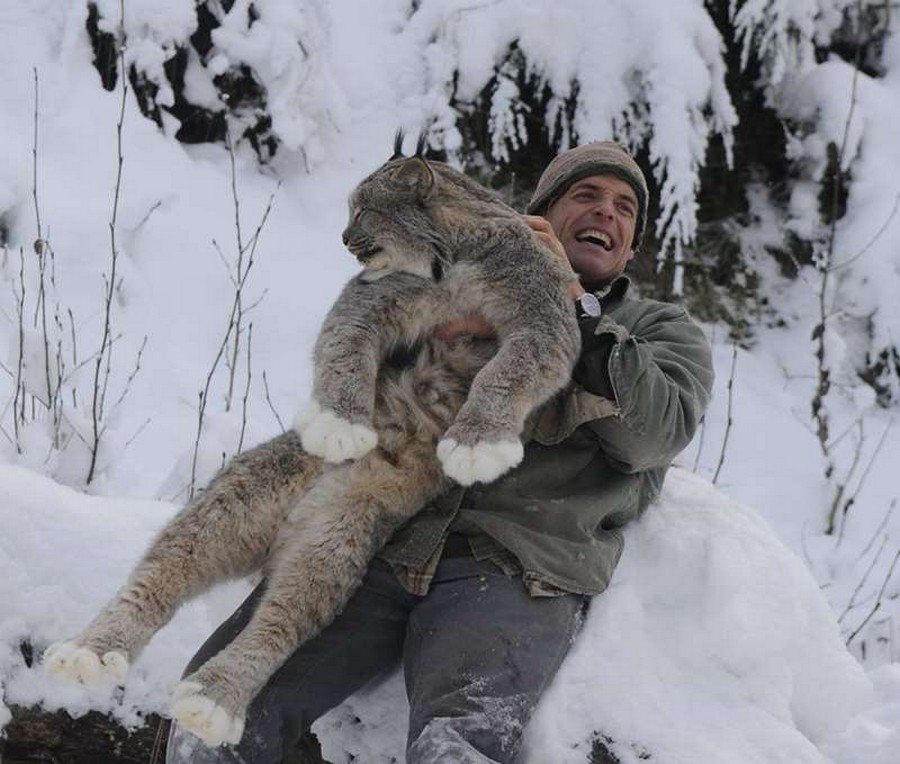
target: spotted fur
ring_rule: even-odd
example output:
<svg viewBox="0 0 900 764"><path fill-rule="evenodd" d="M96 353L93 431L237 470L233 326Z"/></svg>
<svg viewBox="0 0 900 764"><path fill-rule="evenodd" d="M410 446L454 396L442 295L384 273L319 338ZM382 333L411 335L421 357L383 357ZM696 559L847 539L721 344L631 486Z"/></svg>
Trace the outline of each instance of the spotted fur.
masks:
<svg viewBox="0 0 900 764"><path fill-rule="evenodd" d="M325 322L315 348L314 403L295 431L288 432L232 460L197 499L163 529L119 593L78 638L50 647L43 662L51 672L80 683L122 682L132 660L183 602L222 580L263 570L268 585L252 618L241 635L176 687L171 710L176 721L212 746L240 741L247 705L280 665L302 644L329 623L355 589L372 557L400 524L449 487L454 470L469 478L486 464L502 473L521 455L520 435L526 415L567 381L578 347L577 329L566 295L566 274L536 244L516 214L488 192L445 165L424 160L421 148L415 158L394 157L353 192L345 241L365 269L345 287ZM435 324L475 310L497 327L497 341L462 338L446 342L431 339Z"/></svg>

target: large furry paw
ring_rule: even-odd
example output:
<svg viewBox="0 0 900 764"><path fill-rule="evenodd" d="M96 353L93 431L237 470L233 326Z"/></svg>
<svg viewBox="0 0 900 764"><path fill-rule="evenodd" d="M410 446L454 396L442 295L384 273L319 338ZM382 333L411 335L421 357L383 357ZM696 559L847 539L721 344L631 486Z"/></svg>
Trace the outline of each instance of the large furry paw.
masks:
<svg viewBox="0 0 900 764"><path fill-rule="evenodd" d="M184 681L175 686L171 708L171 716L184 729L199 737L209 748L227 744L236 745L241 739L245 723L244 717L235 716L204 693L202 685L196 682Z"/></svg>
<svg viewBox="0 0 900 764"><path fill-rule="evenodd" d="M453 479L461 485L468 486L478 482L491 482L521 462L525 451L520 441L477 442L473 447L464 445L451 438L444 438L438 444L436 453L446 475Z"/></svg>
<svg viewBox="0 0 900 764"><path fill-rule="evenodd" d="M350 459L358 459L377 446L377 434L370 428L364 425L354 424L311 401L305 409L294 419L294 429L300 437L303 447L308 453L321 457L328 462L335 463Z"/></svg>
<svg viewBox="0 0 900 764"><path fill-rule="evenodd" d="M70 682L84 685L121 684L126 677L129 667L129 661L123 653L116 651L108 651L101 656L92 650L72 642L60 642L52 645L44 652L43 663L47 672Z"/></svg>

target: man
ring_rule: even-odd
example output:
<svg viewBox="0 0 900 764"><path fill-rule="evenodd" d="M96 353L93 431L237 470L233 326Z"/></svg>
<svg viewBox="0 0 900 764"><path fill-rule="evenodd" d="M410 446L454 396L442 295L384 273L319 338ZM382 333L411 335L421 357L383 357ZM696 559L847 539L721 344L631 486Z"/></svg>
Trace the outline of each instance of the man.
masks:
<svg viewBox="0 0 900 764"><path fill-rule="evenodd" d="M241 743L235 748L207 749L176 728L171 737L167 762L241 762L245 764L276 764L314 720L364 685L403 664L410 707L407 759L410 764L510 762L517 752L523 728L573 641L590 597L605 590L623 546L622 525L639 515L659 493L667 467L692 438L707 403L713 378L709 348L701 331L679 306L629 298L625 266L634 257L646 225L648 190L640 168L622 146L598 141L557 155L541 177L524 219L553 255L568 263L580 278L572 293L582 333L582 353L569 387L535 415L522 465L493 483L455 491L421 512L396 533L369 568L361 587L333 623L286 662L252 704ZM259 589L203 646L188 671L216 652L245 626L258 596ZM442 327L437 336L490 335L493 330L474 315Z"/></svg>

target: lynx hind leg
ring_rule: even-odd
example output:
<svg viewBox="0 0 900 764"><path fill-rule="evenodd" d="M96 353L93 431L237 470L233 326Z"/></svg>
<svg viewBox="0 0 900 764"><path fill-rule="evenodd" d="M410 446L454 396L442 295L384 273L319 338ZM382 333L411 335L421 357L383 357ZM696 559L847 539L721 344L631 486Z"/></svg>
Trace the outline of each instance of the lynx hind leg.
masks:
<svg viewBox="0 0 900 764"><path fill-rule="evenodd" d="M201 496L177 515L157 536L123 588L76 639L51 645L43 656L47 672L80 685L123 680L130 664L154 634L165 625L181 604L218 582L250 573L261 567L292 502L321 472L321 461L302 452L297 436L290 432L241 455L224 468Z"/></svg>
<svg viewBox="0 0 900 764"><path fill-rule="evenodd" d="M245 712L231 713L205 694L203 686L196 681L182 681L175 688L172 699L171 714L181 727L199 738L209 747L217 747L223 745L235 745L240 742L245 724Z"/></svg>
<svg viewBox="0 0 900 764"><path fill-rule="evenodd" d="M183 681L176 689L170 712L179 725L211 746L239 742L248 705L280 666L299 647L332 621L358 586L371 559L390 534L444 486L429 437L389 461L380 450L355 463L325 473L294 508L277 541L265 591L250 622L235 640Z"/></svg>
<svg viewBox="0 0 900 764"><path fill-rule="evenodd" d="M300 437L304 449L310 453L322 457L326 462L337 463L347 460L360 458L377 446L378 437L374 430L362 424L355 424L322 407L314 401L310 401L294 420L294 430Z"/></svg>
<svg viewBox="0 0 900 764"><path fill-rule="evenodd" d="M106 684L123 684L130 665L127 656L118 651L108 651L100 655L87 647L80 646L74 642L57 642L49 647L44 653L43 662L46 670L51 674L72 683L91 686Z"/></svg>

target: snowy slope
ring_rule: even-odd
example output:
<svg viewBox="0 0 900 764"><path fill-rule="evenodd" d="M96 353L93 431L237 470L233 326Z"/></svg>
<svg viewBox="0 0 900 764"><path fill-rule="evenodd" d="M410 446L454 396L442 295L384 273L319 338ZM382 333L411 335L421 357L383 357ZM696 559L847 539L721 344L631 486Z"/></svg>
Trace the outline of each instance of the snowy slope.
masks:
<svg viewBox="0 0 900 764"><path fill-rule="evenodd" d="M865 745L871 752L870 764L889 761L894 749L884 741L900 734L900 720L889 715L900 699L900 673L895 665L870 678L844 649L833 614L803 564L776 537L756 513L728 499L703 479L675 468L658 503L627 531L626 550L608 592L595 600L580 636L528 729L523 762L584 762L594 739L601 735L623 763L638 762L642 751L671 764L721 761L785 763L850 762ZM0 481L8 490L0 514L5 534L0 546L0 599L5 605L0 627L0 676L5 677L5 702L67 708L72 714L97 707L133 724L138 710L166 711L167 697L184 664L206 635L249 592L246 581L220 588L185 608L153 641L132 669L123 695L68 687L36 667L27 669L16 645L29 638L38 651L53 641L72 636L95 613L123 579L154 532L176 510L170 503L87 497L20 468L0 466ZM403 752L406 701L399 675L334 710L317 724L326 755L335 761L388 762Z"/></svg>
<svg viewBox="0 0 900 764"><path fill-rule="evenodd" d="M205 482L230 453L277 433L307 394L311 344L320 320L355 264L340 245L348 191L387 156L398 124L413 132L430 119L450 150L458 148L449 96L454 69L462 72L460 97L471 98L515 33L561 94L579 73L593 83L573 118L584 139L610 137L610 122L637 87L646 101L631 114L635 140L658 136L650 148L660 178L671 168L664 203L678 211L668 236L691 234L697 164L712 133L727 134L731 116L716 37L701 0L581 0L577 2L430 0L409 26L409 2L258 0L265 14L250 37L230 27L218 39L225 59L250 61L266 79L284 148L274 165L262 169L245 143L235 150L235 174L222 146L184 146L175 141L171 118L161 131L126 98L123 131L124 165L117 217L119 258L112 320L116 339L109 397L110 407L96 477L85 495L92 356L100 345L121 91L102 91L84 28L86 4L32 0L0 3L0 151L0 425L0 679L5 704L38 702L79 712L97 707L133 724L138 709L160 709L190 653L248 589L246 582L225 586L185 609L136 664L122 698L63 687L23 665L17 645L26 638L38 647L76 632L119 583L152 534L186 498L197 444L197 485ZM841 365L866 349L829 328L828 350L837 371L828 405L845 475L860 442L856 470L847 486L855 501L835 536L822 534L831 496L809 413L815 366L810 333L818 318L816 275L809 269L793 282L768 273L768 297L786 325L758 329L756 346L734 351L721 326L708 326L719 378L703 433L680 458L659 506L634 528L611 589L596 601L584 633L527 735L528 761L582 761L593 734L607 735L623 763L655 750L668 762L729 761L831 761L843 764L895 764L900 747L899 568L895 566L900 524L895 466L900 426ZM896 325L896 143L890 130L900 109L900 37L894 32L884 44L888 77L861 82L847 161L854 171L846 221L837 231L843 254L858 253L885 228L847 275L838 294L851 319L897 337ZM46 304L59 310L63 328L48 330L68 361L62 427L68 446L54 449L52 424L36 402L18 434L9 423L20 344L17 300L23 283L23 385L38 400L46 378L38 305L37 219L56 256ZM397 676L318 723L330 758L387 761L403 748L403 686ZM247 385L247 405L224 410L226 370L214 375L202 436L197 440L197 401L223 337L234 292L229 274L236 248L234 180L244 240L258 227L271 200L244 297L254 326L251 356L245 333L236 376L239 400ZM826 142L842 131L851 84L845 64L807 60L777 87L785 109L823 116L825 133L798 137L797 155L820 163ZM191 32L194 0L128 0L129 59L152 71L167 44ZM805 45L818 32L790 19L811 13L833 25L846 0L746 3L747 13L791 12L780 20L803 31ZM520 137L515 93L506 93L492 117L499 141ZM769 212L744 239L760 250L783 235L784 220ZM818 187L795 188L789 225L800 233ZM852 652L868 671L864 673L840 646L853 633ZM119 2L102 0L104 11L115 17ZM601 36L607 53L600 61L593 47Z"/></svg>

